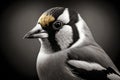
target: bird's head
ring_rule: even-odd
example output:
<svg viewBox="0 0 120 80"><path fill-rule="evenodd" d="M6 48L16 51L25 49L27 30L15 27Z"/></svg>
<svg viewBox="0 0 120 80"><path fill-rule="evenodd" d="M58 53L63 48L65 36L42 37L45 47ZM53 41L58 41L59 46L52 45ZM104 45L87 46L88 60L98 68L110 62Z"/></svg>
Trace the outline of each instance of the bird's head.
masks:
<svg viewBox="0 0 120 80"><path fill-rule="evenodd" d="M72 10L67 9L69 8L57 7L53 7L55 8L52 8L46 11L42 14L38 20L37 25L30 31L25 35L25 38L39 38L44 41L44 39L47 39L48 40L50 44L53 49L53 50L57 51L68 48L70 47L78 41L82 36L80 36L81 32L84 33L84 31L80 30L85 27L82 27L84 23L79 23L82 19L78 13Z"/></svg>

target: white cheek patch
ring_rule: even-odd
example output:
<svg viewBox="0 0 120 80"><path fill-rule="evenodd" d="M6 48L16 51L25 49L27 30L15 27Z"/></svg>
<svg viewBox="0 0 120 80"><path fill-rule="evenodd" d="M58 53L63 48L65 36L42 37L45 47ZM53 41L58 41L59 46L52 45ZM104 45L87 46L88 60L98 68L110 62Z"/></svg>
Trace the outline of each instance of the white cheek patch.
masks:
<svg viewBox="0 0 120 80"><path fill-rule="evenodd" d="M60 46L61 49L64 49L68 47L73 41L72 36L73 38L73 34L71 26L68 25L64 25L63 28L58 31L55 36L56 38L56 40Z"/></svg>
<svg viewBox="0 0 120 80"><path fill-rule="evenodd" d="M63 21L63 22L67 24L68 22L69 24L70 19L69 15L68 8L65 8L65 9L61 15L59 16L57 20Z"/></svg>

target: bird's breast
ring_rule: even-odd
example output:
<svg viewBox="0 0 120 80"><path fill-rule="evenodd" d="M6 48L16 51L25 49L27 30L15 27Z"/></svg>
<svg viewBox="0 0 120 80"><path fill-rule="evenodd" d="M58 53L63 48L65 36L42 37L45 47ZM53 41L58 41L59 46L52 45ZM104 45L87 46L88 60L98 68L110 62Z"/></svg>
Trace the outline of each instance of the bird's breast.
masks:
<svg viewBox="0 0 120 80"><path fill-rule="evenodd" d="M75 78L69 70L66 65L65 62L67 58L67 55L65 54L58 54L60 53L50 54L41 53L38 55L37 64L37 69L38 75L40 79L41 80L78 80L76 79Z"/></svg>

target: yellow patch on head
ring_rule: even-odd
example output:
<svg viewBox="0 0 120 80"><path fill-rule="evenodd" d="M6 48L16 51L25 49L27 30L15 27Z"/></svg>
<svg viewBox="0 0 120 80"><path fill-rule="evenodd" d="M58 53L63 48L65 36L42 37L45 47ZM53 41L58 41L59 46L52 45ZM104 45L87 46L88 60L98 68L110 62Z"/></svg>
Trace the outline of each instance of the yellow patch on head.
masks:
<svg viewBox="0 0 120 80"><path fill-rule="evenodd" d="M50 22L52 22L56 19L51 15L44 14L39 18L38 23L42 24L40 25L44 27L47 25L48 26Z"/></svg>

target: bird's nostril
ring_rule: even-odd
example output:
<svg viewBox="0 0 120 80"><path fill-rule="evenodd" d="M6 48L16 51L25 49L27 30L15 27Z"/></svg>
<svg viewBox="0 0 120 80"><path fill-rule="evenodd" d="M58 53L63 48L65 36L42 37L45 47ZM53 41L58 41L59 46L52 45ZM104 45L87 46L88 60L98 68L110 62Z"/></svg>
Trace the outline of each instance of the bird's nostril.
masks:
<svg viewBox="0 0 120 80"><path fill-rule="evenodd" d="M36 31L39 33L41 30Z"/></svg>
<svg viewBox="0 0 120 80"><path fill-rule="evenodd" d="M35 31L35 34L42 32L40 31L42 30L39 30Z"/></svg>

